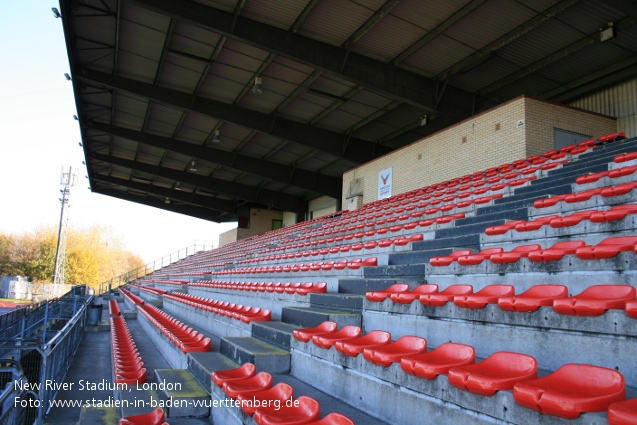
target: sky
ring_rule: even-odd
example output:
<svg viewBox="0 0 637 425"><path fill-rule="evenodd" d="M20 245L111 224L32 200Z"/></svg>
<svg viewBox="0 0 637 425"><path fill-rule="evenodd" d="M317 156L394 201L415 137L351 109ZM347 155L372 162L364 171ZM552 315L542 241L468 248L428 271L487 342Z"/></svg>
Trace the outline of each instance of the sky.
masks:
<svg viewBox="0 0 637 425"><path fill-rule="evenodd" d="M82 163L84 157L79 126L72 116L77 113L74 101L72 84L63 77L70 72L61 19L54 18L50 8L60 6L56 0L21 0L3 2L3 11L0 15L0 132L0 233L19 234L30 232L39 227L58 226L60 211L60 178L62 168L77 170L77 184L71 195L68 218L70 226L82 228L97 225L107 226L123 241L125 248L150 262L196 244L218 244L218 234L236 227L236 223L214 223L94 193L89 190L86 169Z"/></svg>

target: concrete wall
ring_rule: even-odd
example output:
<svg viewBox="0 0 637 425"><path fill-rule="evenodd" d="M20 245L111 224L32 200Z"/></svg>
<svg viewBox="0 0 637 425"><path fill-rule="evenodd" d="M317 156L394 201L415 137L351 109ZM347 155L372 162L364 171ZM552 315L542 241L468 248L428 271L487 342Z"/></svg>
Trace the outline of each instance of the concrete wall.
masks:
<svg viewBox="0 0 637 425"><path fill-rule="evenodd" d="M296 213L284 211L283 214L283 226L286 227L295 224L297 221L297 217Z"/></svg>
<svg viewBox="0 0 637 425"><path fill-rule="evenodd" d="M310 214L308 219L320 217L327 214L337 211L337 200L326 196L323 196L309 201L308 210Z"/></svg>
<svg viewBox="0 0 637 425"><path fill-rule="evenodd" d="M235 228L220 234L219 239L218 246L221 247L229 243L234 242L237 240L237 228Z"/></svg>
<svg viewBox="0 0 637 425"><path fill-rule="evenodd" d="M348 197L362 194L364 204L376 200L378 192L378 173L390 166L393 170L392 195L401 193L513 161L553 149L553 128L595 135L601 135L616 131L616 119L525 96L521 96L377 159L346 172L343 177L343 192L342 205L346 206Z"/></svg>

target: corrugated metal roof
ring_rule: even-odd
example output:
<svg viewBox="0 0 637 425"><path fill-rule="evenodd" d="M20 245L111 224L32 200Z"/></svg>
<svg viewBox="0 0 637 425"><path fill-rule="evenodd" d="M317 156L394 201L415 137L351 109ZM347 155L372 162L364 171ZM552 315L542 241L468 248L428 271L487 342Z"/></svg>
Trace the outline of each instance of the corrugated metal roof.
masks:
<svg viewBox="0 0 637 425"><path fill-rule="evenodd" d="M290 28L306 6L307 1L295 0L258 0L246 2L241 12L242 16L286 30Z"/></svg>

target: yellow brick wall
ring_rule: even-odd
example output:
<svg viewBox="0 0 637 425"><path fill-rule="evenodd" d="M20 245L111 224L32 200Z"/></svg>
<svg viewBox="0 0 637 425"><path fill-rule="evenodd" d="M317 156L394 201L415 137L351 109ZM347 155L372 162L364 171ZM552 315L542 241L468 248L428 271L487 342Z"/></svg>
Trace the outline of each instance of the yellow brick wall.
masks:
<svg viewBox="0 0 637 425"><path fill-rule="evenodd" d="M600 135L616 131L616 119L524 96L520 96L497 107L484 112L375 160L348 171L343 176L343 206L347 205L346 199L352 196L362 194L364 204L376 200L378 193L378 172L392 166L392 195L397 194L510 162L553 149L553 127L581 133ZM524 125L517 124L523 119Z"/></svg>
<svg viewBox="0 0 637 425"><path fill-rule="evenodd" d="M250 224L248 229L240 228L233 229L219 235L219 247L234 241L247 238L251 236L262 234L268 231L272 230L272 220L283 220L283 211L250 208Z"/></svg>

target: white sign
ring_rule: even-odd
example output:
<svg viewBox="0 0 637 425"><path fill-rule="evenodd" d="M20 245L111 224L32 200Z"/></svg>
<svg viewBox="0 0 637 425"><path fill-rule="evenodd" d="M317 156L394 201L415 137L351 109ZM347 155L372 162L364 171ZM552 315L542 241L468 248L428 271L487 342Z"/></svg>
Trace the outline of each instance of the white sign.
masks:
<svg viewBox="0 0 637 425"><path fill-rule="evenodd" d="M378 179L378 199L384 199L390 197L392 194L392 167L386 169L379 172Z"/></svg>

